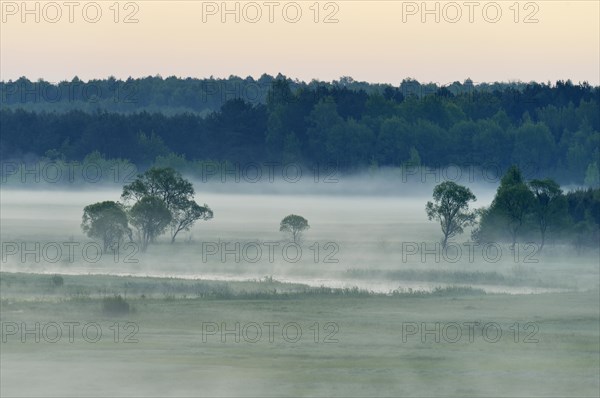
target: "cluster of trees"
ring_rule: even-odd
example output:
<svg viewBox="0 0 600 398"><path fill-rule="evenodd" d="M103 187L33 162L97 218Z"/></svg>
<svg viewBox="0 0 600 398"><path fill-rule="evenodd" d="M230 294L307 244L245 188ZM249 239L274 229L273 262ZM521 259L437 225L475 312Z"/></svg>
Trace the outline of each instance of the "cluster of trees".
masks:
<svg viewBox="0 0 600 398"><path fill-rule="evenodd" d="M480 224L473 232L473 240L480 242L507 240L514 246L519 239L539 241L539 250L542 250L549 238L556 242L570 242L580 249L585 246L596 247L600 246L600 189L577 190L564 193L558 184L552 179L535 179L526 181L517 167L513 165L503 177L490 208L480 209Z"/></svg>
<svg viewBox="0 0 600 398"><path fill-rule="evenodd" d="M151 168L139 176L131 183L124 186L121 198L124 202L105 201L86 206L82 218L82 230L90 237L102 240L105 250L118 247L124 239L134 240L133 233L130 224L136 229L137 239L143 251L159 236L169 230L172 244L181 231L188 231L197 220L208 220L214 217L213 211L207 205L201 206L194 201L194 190L192 184L182 177L180 173L170 168Z"/></svg>
<svg viewBox="0 0 600 398"><path fill-rule="evenodd" d="M269 84L260 98L251 101L241 90L239 95L214 95L216 103L200 112L191 111L195 96L206 97L205 82L193 79L153 78L137 81L146 89L139 91L139 103L154 104L156 108L138 107L129 112L99 110L90 112L77 108L62 112L44 112L47 102L3 103L0 115L4 129L0 142L0 155L7 159L34 155L79 161L94 150L106 157L126 159L141 167L150 167L160 158L240 163L269 161L311 164L337 164L339 169L357 169L367 166L400 166L408 162L430 167L442 167L450 164L469 165L484 165L492 163L506 171L511 164L525 165L560 181L598 185L600 146L600 88L560 81L555 84L510 84L474 85L469 81L442 87L405 80L398 87L354 82L348 78L332 83L291 81L283 76L273 77L263 76L260 80L238 79L246 85ZM186 112L167 112L159 98L181 98Z"/></svg>
<svg viewBox="0 0 600 398"><path fill-rule="evenodd" d="M426 210L429 220L435 220L440 223L443 235L442 246L445 247L449 239L463 232L465 227L477 225L472 232L472 238L476 243L507 242L513 249L517 242L523 240L539 242L539 252L550 239L557 243L568 242L574 245L579 252L585 246L596 248L600 245L600 189L575 190L565 194L557 183L551 179L534 179L527 182L517 166L511 166L502 179L490 207L471 210L469 204L477 199L469 189L453 182L444 182L434 187L433 202L427 202Z"/></svg>
<svg viewBox="0 0 600 398"><path fill-rule="evenodd" d="M170 168L151 168L136 178L133 182L124 186L121 197L122 202L108 201L99 202L86 206L83 211L81 228L87 236L102 241L104 250L117 250L125 240L139 242L142 251L145 251L150 243L155 242L158 237L169 230L172 244L181 231L189 231L197 220L211 220L215 215L208 205L200 206L194 200L194 186L178 172ZM294 243L298 243L303 232L311 227L303 216L291 214L282 219L279 231L289 233ZM134 226L137 237L134 239L134 231L130 226Z"/></svg>

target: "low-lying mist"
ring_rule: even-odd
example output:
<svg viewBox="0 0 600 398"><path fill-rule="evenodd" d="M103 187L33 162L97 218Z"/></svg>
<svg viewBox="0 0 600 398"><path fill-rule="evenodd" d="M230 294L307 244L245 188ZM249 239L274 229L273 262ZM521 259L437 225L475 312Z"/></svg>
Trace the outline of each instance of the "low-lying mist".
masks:
<svg viewBox="0 0 600 398"><path fill-rule="evenodd" d="M214 210L214 219L197 222L190 231L180 233L173 245L167 232L141 252L138 244L125 242L116 250L103 251L101 242L90 239L81 229L83 207L97 202L121 200L122 184L71 187L47 186L1 188L1 317L3 328L1 396L489 396L500 390L507 396L575 395L589 396L598 389L598 303L599 275L597 251L579 254L572 248L549 242L540 255L531 244L520 242L512 252L505 242L480 247L471 242L471 228L453 239L448 251L440 249L441 225L426 218L425 206L440 179L406 182L388 175L364 173L326 184L304 179L297 182L194 182L195 201ZM406 325L418 325L424 330L456 330L464 337L459 342L405 337ZM279 228L283 218L291 213L305 217L310 225L297 245ZM477 197L474 207L490 206L498 184L490 182L467 183ZM284 325L298 325L302 331L300 342L285 340ZM500 327L502 340L490 342L484 325ZM248 327L263 327L260 341L248 342ZM229 331L227 338L205 331L207 323ZM265 325L280 325L272 341ZM474 341L468 340L470 324L478 324ZM324 344L334 326L336 342ZM533 331L537 344L523 344ZM72 339L67 325L77 325ZM60 341L51 333L60 326ZM135 342L124 344L134 331Z"/></svg>
<svg viewBox="0 0 600 398"><path fill-rule="evenodd" d="M395 290L430 290L439 286L465 285L481 288L488 292L526 293L554 290L598 288L597 267L592 256L573 257L569 248L555 246L538 255L533 247L522 245L514 252L504 245L484 248L470 243L470 230L454 239L455 245L447 251L441 250L439 225L426 217L425 206L436 183L440 183L441 173L406 177L389 170L349 176L335 176L326 182L309 174L293 183L282 178L264 179L253 183L241 177L239 183L224 175L224 180L194 181L195 199L200 204L207 203L214 212L214 218L208 221L198 221L190 231L179 234L172 245L167 233L142 253L137 244L125 243L118 251L98 252L99 246L83 234L80 226L83 208L91 203L120 199L121 185L62 190L58 189L2 189L2 272L135 275L218 280L256 280L267 277L280 281L306 284L310 286L355 287L385 293ZM310 226L298 244L291 243L289 236L279 231L279 222L290 213L306 217ZM498 184L480 179L477 183L466 183L477 197L474 207L489 206Z"/></svg>

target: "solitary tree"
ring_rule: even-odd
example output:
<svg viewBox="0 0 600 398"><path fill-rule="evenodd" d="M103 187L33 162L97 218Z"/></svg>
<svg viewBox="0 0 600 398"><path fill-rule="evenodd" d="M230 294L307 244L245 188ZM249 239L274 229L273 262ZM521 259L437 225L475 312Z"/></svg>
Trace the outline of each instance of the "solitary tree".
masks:
<svg viewBox="0 0 600 398"><path fill-rule="evenodd" d="M463 232L464 227L472 225L475 223L476 216L475 212L469 211L469 202L477 199L469 188L462 186L450 181L446 181L438 185L434 188L433 195L434 202L429 201L426 205L426 212L429 220L435 220L440 222L443 235L442 243L442 247L445 248L449 239Z"/></svg>
<svg viewBox="0 0 600 398"><path fill-rule="evenodd" d="M539 252L543 249L545 243L547 230L549 226L557 224L562 220L565 213L567 204L559 185L554 181L549 178L544 180L530 180L529 185L534 197L533 206L533 213L541 235L541 242Z"/></svg>
<svg viewBox="0 0 600 398"><path fill-rule="evenodd" d="M310 228L306 219L301 216L292 214L287 216L281 221L280 226L280 231L285 232L291 233L292 239L296 244L300 238L303 231Z"/></svg>
<svg viewBox="0 0 600 398"><path fill-rule="evenodd" d="M153 196L147 196L142 198L131 207L130 214L131 223L137 228L140 239L142 252L146 250L150 242L163 233L172 220L171 212L168 209L165 204L160 198Z"/></svg>
<svg viewBox="0 0 600 398"><path fill-rule="evenodd" d="M214 214L212 210L205 204L202 206L198 205L194 200L186 200L176 206L175 206L172 212L171 231L171 243L174 243L177 234L181 231L188 231L196 220L208 220L213 218Z"/></svg>
<svg viewBox="0 0 600 398"><path fill-rule="evenodd" d="M131 230L128 226L127 216L122 205L113 201L104 201L86 206L83 212L81 228L89 237L99 239L103 242L103 246L105 251L112 246L119 245L125 236L131 237Z"/></svg>

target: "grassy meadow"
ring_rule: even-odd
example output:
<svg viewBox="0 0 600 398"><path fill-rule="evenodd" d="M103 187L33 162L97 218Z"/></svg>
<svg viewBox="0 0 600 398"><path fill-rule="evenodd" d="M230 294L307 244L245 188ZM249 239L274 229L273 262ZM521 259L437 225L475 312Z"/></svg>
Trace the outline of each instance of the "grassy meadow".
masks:
<svg viewBox="0 0 600 398"><path fill-rule="evenodd" d="M526 262L527 247L518 258L507 254L492 263L476 253L473 262L466 256L455 262L418 252L407 257L403 242L434 244L439 234L437 225L424 221L423 201L362 198L326 198L302 197L286 200L264 196L231 198L227 195L206 195L221 217L199 226L171 246L165 239L125 261L126 251L116 261L111 253L92 263L78 247L91 242L78 229L82 206L99 193L74 193L60 206L60 193L46 193L38 197L3 195L2 216L3 259L0 280L1 364L1 396L85 396L89 397L112 396L337 396L342 397L387 396L425 397L436 396L597 396L600 388L600 358L599 273L596 252L578 255L567 248L548 246L542 255ZM276 228L278 218L293 208L302 208L312 225L301 245L304 254L298 262L283 261L277 251L272 262L265 256L255 263L214 255L203 259L203 242L250 243L285 242ZM78 242L73 258L55 260L55 254L21 255L22 248ZM336 244L335 262L323 262L327 242ZM370 208L371 214L355 216L358 204ZM315 244L321 251L315 262Z"/></svg>

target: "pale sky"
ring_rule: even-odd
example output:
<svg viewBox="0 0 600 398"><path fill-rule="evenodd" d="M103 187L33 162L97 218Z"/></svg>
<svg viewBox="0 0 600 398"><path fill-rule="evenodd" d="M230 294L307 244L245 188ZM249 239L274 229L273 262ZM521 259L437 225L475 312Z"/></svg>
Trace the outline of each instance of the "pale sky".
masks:
<svg viewBox="0 0 600 398"><path fill-rule="evenodd" d="M264 73L285 75L307 81L315 78L328 81L347 75L359 80L397 84L406 77L443 84L470 78L476 82L520 80L545 82L566 79L600 84L600 1L487 1L427 2L425 7L433 13L425 14L422 2L388 1L227 1L165 1L161 0L121 1L115 7L115 1L27 1L26 11L21 1L1 1L0 49L0 79L7 80L23 76L57 82L77 76L84 80L113 76L121 78L155 75L189 77L259 76ZM127 15L132 23L124 23Z"/></svg>

